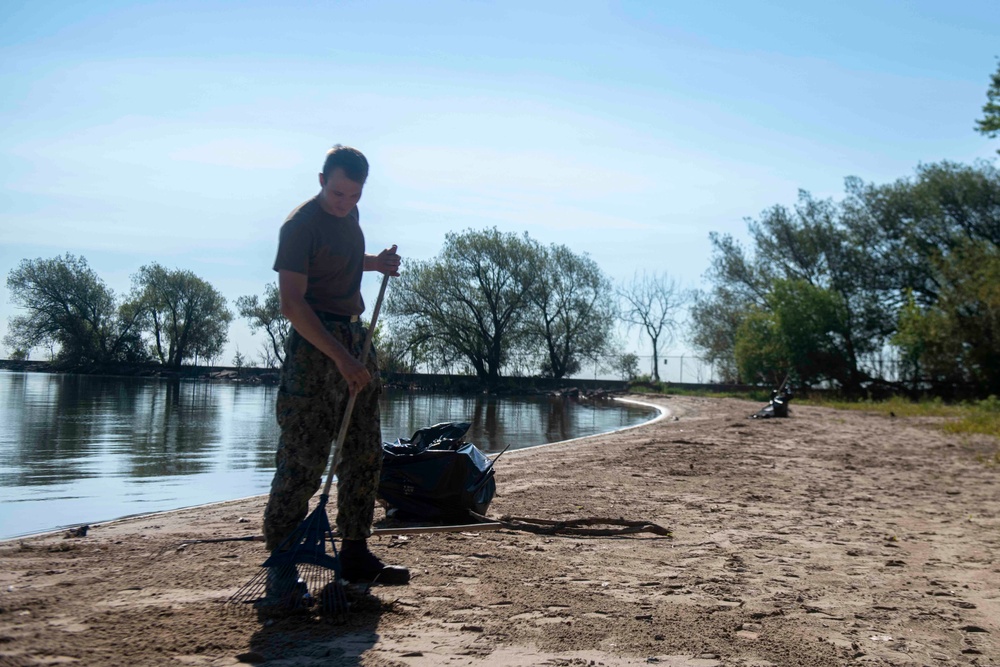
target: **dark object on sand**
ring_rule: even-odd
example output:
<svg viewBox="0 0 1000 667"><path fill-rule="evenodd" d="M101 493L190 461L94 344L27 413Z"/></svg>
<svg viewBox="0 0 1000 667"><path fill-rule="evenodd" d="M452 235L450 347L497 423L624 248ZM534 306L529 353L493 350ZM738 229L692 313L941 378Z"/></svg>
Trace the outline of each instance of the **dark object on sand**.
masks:
<svg viewBox="0 0 1000 667"><path fill-rule="evenodd" d="M750 417L756 419L779 418L786 418L789 416L788 411L788 404L792 397L791 389L784 383L780 388L771 392L771 396L769 404Z"/></svg>
<svg viewBox="0 0 1000 667"><path fill-rule="evenodd" d="M64 535L64 539L71 538L77 538L86 537L87 534L90 527L89 525L83 525L78 527L70 528Z"/></svg>
<svg viewBox="0 0 1000 667"><path fill-rule="evenodd" d="M295 530L274 550L255 576L227 601L227 607L234 609L255 609L260 613L266 615L298 611L343 614L349 607L343 582L341 563L326 509L334 474L351 420L357 394L352 393L347 404L337 438L334 444L327 479L317 506ZM366 359L370 350L372 337L390 276L385 273L359 359ZM331 553L327 553L327 543Z"/></svg>
<svg viewBox="0 0 1000 667"><path fill-rule="evenodd" d="M469 521L471 511L481 515L485 514L496 492L493 466L499 455L491 461L474 444L462 441L471 424L463 422L446 422L417 430L409 440L401 439L393 443L383 443L383 464L377 497L387 506L387 516L406 521L429 521L447 523L460 523Z"/></svg>

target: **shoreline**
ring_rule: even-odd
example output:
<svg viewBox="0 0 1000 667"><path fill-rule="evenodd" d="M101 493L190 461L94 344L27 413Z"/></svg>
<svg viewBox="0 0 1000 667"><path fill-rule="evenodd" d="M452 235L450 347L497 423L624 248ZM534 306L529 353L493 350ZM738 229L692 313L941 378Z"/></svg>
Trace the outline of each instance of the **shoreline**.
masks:
<svg viewBox="0 0 1000 667"><path fill-rule="evenodd" d="M0 359L0 371L117 379L177 381L190 381L258 386L278 386L280 378L280 368L185 365L178 367L169 367L153 362L130 364L118 363L87 366L69 366L52 361L14 360ZM423 391L465 394L476 393L506 394L519 393L540 395L554 393L567 396L588 395L597 397L625 393L630 383L620 380L578 378L502 377L493 385L488 385L477 376L427 373L393 373L381 371L384 387L407 391Z"/></svg>
<svg viewBox="0 0 1000 667"><path fill-rule="evenodd" d="M265 497L269 494L265 493L238 498L149 512L129 514L110 519L76 523L36 532L30 532L9 537L0 538L0 547L8 542L60 534L85 526L94 528L122 521L145 518L176 512L206 508L229 503L236 503ZM654 423L669 416L669 410L653 403L611 396L611 400L645 406L657 411L657 415L648 421L600 433L547 443L508 450L508 456L516 452L580 441L612 434ZM484 454L489 458L496 458L500 453Z"/></svg>
<svg viewBox="0 0 1000 667"><path fill-rule="evenodd" d="M340 623L300 617L268 622L222 614L222 603L257 571L266 554L259 542L191 543L196 539L258 534L262 496L129 519L95 527L86 537L37 536L0 544L0 664L213 665L428 667L435 665L637 665L655 663L683 667L794 665L1000 665L1000 471L982 462L999 447L996 438L945 435L935 419L886 417L793 405L790 419L749 420L759 403L731 399L640 396L672 413L671 417L624 430L526 450L497 464L498 493L487 514L551 518L614 517L650 521L673 529L674 539L642 535L608 538L530 534L514 530L380 537L371 546L382 559L411 568L409 587L373 588Z"/></svg>

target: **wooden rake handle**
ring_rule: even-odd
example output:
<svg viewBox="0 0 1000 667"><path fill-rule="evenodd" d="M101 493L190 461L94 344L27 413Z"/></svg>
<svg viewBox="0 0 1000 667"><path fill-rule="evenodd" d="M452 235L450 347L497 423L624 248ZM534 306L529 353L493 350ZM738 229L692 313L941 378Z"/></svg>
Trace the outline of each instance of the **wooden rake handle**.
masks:
<svg viewBox="0 0 1000 667"><path fill-rule="evenodd" d="M342 449L351 420L357 394L351 392L345 411L331 457L331 462L322 495L328 496L332 483L336 468L340 461ZM371 347L372 339L381 307L390 277L389 274L384 274L378 297L372 312L372 316L369 327L364 340L360 358L361 363L365 364Z"/></svg>

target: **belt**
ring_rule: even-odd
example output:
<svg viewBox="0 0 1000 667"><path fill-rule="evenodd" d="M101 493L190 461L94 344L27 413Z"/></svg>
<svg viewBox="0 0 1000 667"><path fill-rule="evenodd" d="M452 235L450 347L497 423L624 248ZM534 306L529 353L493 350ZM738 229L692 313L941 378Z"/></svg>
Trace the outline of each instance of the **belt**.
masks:
<svg viewBox="0 0 1000 667"><path fill-rule="evenodd" d="M326 312L316 312L320 319L340 322L351 323L359 321L359 316L355 315L345 315Z"/></svg>

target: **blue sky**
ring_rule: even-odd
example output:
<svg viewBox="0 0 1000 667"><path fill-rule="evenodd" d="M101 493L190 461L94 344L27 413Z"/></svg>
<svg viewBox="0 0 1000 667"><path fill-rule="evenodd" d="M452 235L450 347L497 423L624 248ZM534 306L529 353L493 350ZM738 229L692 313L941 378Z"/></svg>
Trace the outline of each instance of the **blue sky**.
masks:
<svg viewBox="0 0 1000 667"><path fill-rule="evenodd" d="M0 274L4 277L24 258L82 254L111 287L123 294L139 267L150 262L195 271L232 301L269 283L278 229L289 211L319 190L316 178L326 148L339 141L360 147L373 165L360 208L370 250L396 243L405 259L437 256L447 232L493 226L590 254L613 280L628 280L638 271L666 272L687 287L699 287L710 258L709 232L745 235L745 219L774 204L792 205L800 188L822 197L840 197L846 175L880 183L910 175L920 161L995 159L998 143L973 132L1000 49L1000 11L994 1L805 3L801 2L379 2L94 2L4 2L0 15ZM261 341L234 321L226 364L236 348L253 353ZM0 284L0 329L17 311ZM377 277L368 276L364 288L370 302L377 290ZM633 333L628 344L642 354L649 350Z"/></svg>

